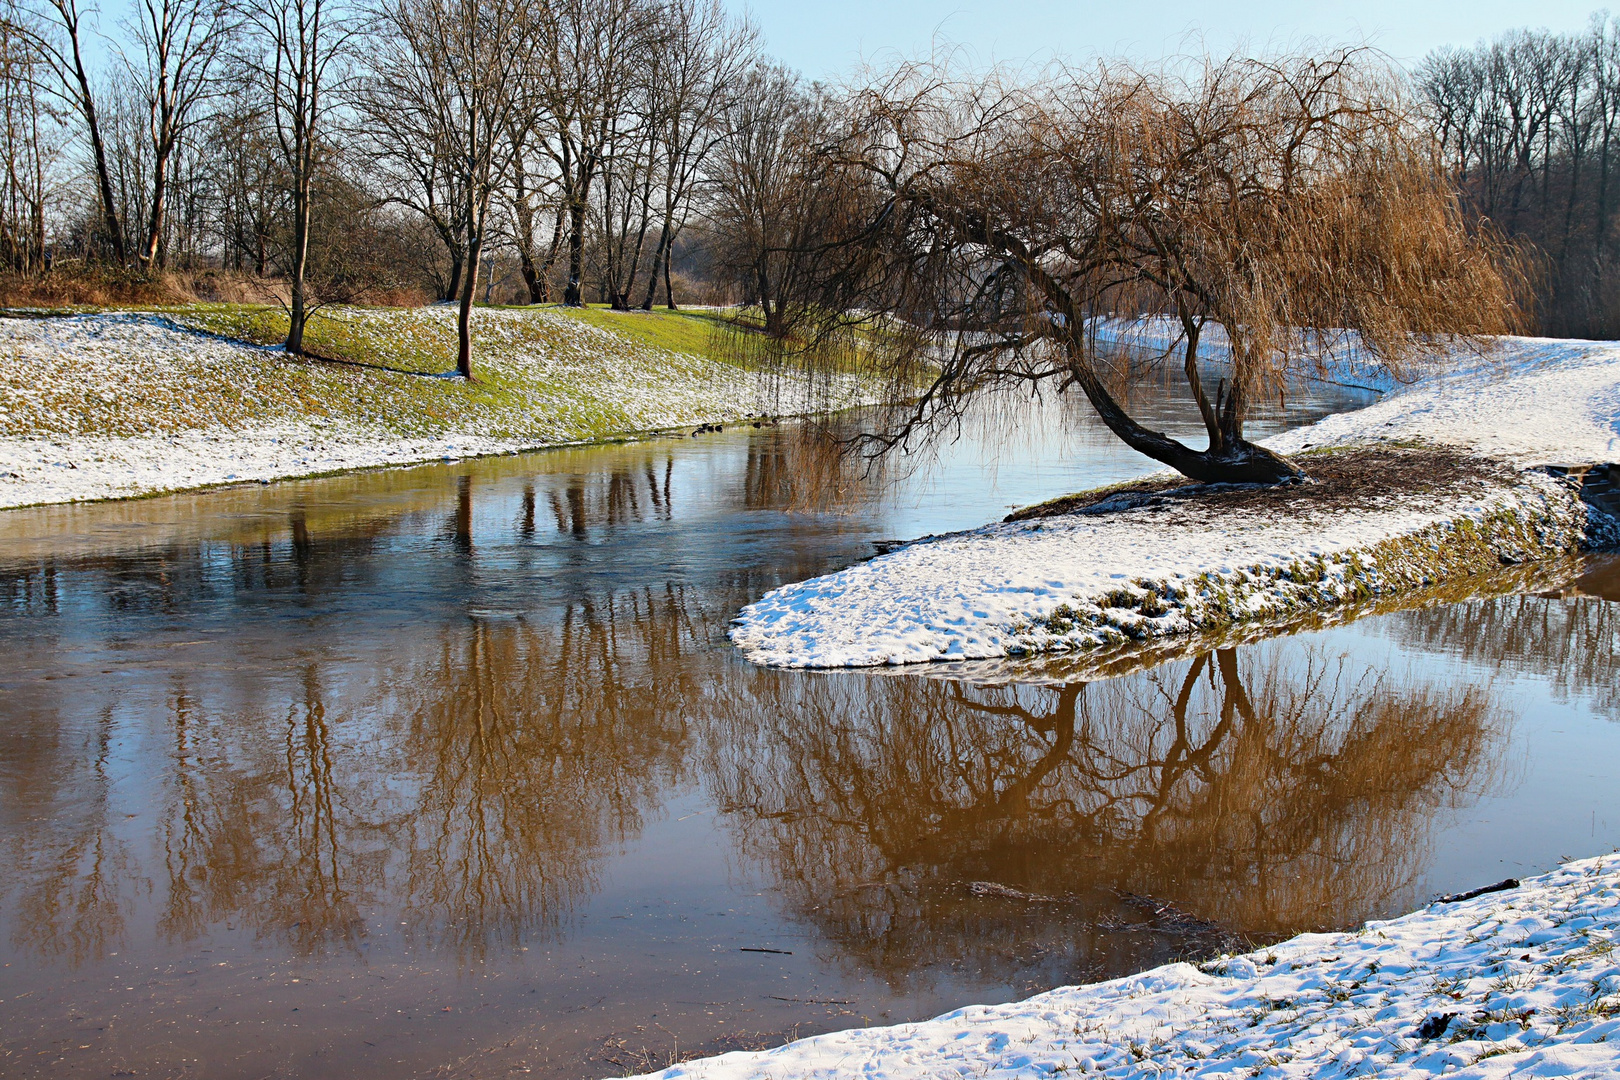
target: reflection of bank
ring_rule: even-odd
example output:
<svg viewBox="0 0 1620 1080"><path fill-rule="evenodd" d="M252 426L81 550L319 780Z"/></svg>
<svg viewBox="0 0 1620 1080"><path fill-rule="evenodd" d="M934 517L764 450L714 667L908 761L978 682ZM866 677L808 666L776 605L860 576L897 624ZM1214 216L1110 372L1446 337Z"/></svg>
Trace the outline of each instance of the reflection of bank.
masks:
<svg viewBox="0 0 1620 1080"><path fill-rule="evenodd" d="M1147 961L1219 944L1226 935L1267 937L1355 923L1370 914L1402 908L1429 859L1434 809L1488 789L1498 769L1504 723L1483 694L1363 674L1311 647L1225 650L1107 682L1056 687L975 688L928 679L827 675L739 678L716 701L706 739L708 779L731 816L742 848L770 869L790 910L819 929L844 954L900 983L962 967L986 975L1043 972L1058 979L1137 968Z"/></svg>

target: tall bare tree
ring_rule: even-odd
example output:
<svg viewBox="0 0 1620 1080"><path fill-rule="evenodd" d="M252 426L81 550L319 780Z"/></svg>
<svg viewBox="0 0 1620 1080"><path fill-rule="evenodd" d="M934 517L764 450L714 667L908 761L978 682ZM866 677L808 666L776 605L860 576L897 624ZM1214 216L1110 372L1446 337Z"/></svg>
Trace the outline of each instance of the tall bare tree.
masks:
<svg viewBox="0 0 1620 1080"><path fill-rule="evenodd" d="M548 151L553 160L567 227L568 279L562 302L571 306L582 305L586 239L592 193L605 164L646 38L658 20L652 0L559 0L542 8L541 49L532 73L548 120Z"/></svg>
<svg viewBox="0 0 1620 1080"><path fill-rule="evenodd" d="M335 65L340 64L355 28L340 0L259 0L243 6L244 25L250 29L247 61L268 101L268 113L289 184L292 206L292 225L288 256L290 284L289 327L284 349L293 354L301 353L309 303L306 289L314 177L322 162L328 116L335 98L328 93Z"/></svg>
<svg viewBox="0 0 1620 1080"><path fill-rule="evenodd" d="M200 104L212 90L213 67L226 48L228 36L235 25L235 16L225 0L140 0L133 32L139 55L124 60L145 104L151 150L148 203L144 235L136 256L143 268L162 265L165 216L168 204L171 164Z"/></svg>
<svg viewBox="0 0 1620 1080"><path fill-rule="evenodd" d="M76 0L48 0L41 10L56 32L39 35L42 56L55 74L53 89L81 120L89 146L98 192L102 231L115 261L121 265L127 262L127 253L104 142L100 115L85 54L86 12Z"/></svg>
<svg viewBox="0 0 1620 1080"><path fill-rule="evenodd" d="M57 151L52 129L56 127L49 113L41 86L47 82L47 67L41 43L40 28L34 14L10 0L0 3L0 153L4 166L0 181L0 266L22 273L37 273L45 264L47 175Z"/></svg>
<svg viewBox="0 0 1620 1080"><path fill-rule="evenodd" d="M514 151L508 132L539 99L530 92L529 80L538 31L527 7L514 0L398 0L385 9L384 18L398 42L396 51L407 76L397 85L411 93L394 101L394 109L418 111L418 121L460 195L459 214L465 237L459 295L457 374L471 380L471 311L493 195L509 169Z"/></svg>
<svg viewBox="0 0 1620 1080"><path fill-rule="evenodd" d="M821 243L832 190L820 191L828 159L818 152L831 137L825 101L814 88L804 88L797 74L779 65L760 63L741 79L724 115L725 135L715 148L711 172L713 187L711 214L722 263L749 303L758 305L764 329L771 338L783 339L792 330L796 315L810 312L815 306L807 292L809 264L806 255Z"/></svg>
<svg viewBox="0 0 1620 1080"><path fill-rule="evenodd" d="M665 59L655 73L654 121L659 127L663 153L660 231L641 309L650 311L661 279L668 309L676 309L671 280L671 263L675 244L686 222L692 199L726 130L722 122L727 108L749 68L758 61L758 30L748 21L730 19L717 0L670 0L664 24Z"/></svg>

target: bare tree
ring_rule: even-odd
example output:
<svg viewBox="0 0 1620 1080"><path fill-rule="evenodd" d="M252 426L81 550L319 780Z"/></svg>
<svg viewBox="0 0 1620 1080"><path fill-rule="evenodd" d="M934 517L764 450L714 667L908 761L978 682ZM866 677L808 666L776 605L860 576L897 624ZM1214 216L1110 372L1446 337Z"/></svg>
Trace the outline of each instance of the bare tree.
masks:
<svg viewBox="0 0 1620 1080"><path fill-rule="evenodd" d="M292 204L292 227L289 249L290 305L286 352L301 354L308 307L306 287L314 175L321 165L328 117L334 99L327 92L335 64L340 64L354 28L339 0L257 0L242 7L245 23L251 32L247 61L268 100L268 114L289 184Z"/></svg>
<svg viewBox="0 0 1620 1080"><path fill-rule="evenodd" d="M406 78L398 84L412 95L395 99L392 108L418 110L418 120L460 195L459 216L465 230L458 313L458 375L471 380L471 311L494 191L511 165L513 145L507 134L516 120L538 100L526 90L537 29L526 7L513 0L397 0L383 14L398 43L397 50Z"/></svg>
<svg viewBox="0 0 1620 1080"><path fill-rule="evenodd" d="M161 266L171 164L198 106L212 90L211 70L221 55L234 24L232 12L224 0L141 0L133 31L140 55L125 62L145 104L151 150L149 185L150 190L143 241L137 252L138 261L145 267Z"/></svg>
<svg viewBox="0 0 1620 1080"><path fill-rule="evenodd" d="M1583 35L1514 31L1471 48L1437 50L1416 71L1415 82L1454 182L1462 189L1469 215L1489 220L1539 254L1544 269L1537 279L1537 317L1543 332L1606 336L1620 332L1620 277L1613 273L1614 168L1620 147L1620 35L1615 20L1600 13Z"/></svg>
<svg viewBox="0 0 1620 1080"><path fill-rule="evenodd" d="M46 82L47 66L35 15L9 0L0 5L0 153L4 160L4 172L0 179L0 266L21 273L37 273L43 268L46 250L45 223L49 171L57 149L50 129L55 127L40 87Z"/></svg>
<svg viewBox="0 0 1620 1080"><path fill-rule="evenodd" d="M532 72L548 123L547 147L555 165L560 196L567 220L568 278L562 302L571 306L582 305L586 234L592 192L609 153L609 142L616 134L640 48L657 17L649 0L560 0L544 7L541 51Z"/></svg>
<svg viewBox="0 0 1620 1080"><path fill-rule="evenodd" d="M102 229L115 261L121 265L127 262L124 234L114 193L91 76L84 54L85 14L76 0L47 0L44 10L46 19L55 25L57 33L40 35L39 43L43 57L55 75L53 89L80 118L90 147L99 196Z"/></svg>
<svg viewBox="0 0 1620 1080"><path fill-rule="evenodd" d="M979 393L999 387L1078 389L1116 436L1140 452L1200 481L1279 482L1302 475L1300 466L1244 439L1250 403L1338 357L1380 363L1400 376L1454 348L1456 338L1504 332L1515 324L1514 292L1497 246L1468 232L1425 132L1415 125L1397 84L1364 53L1345 51L1326 56L1210 61L1189 73L1109 64L1022 86L992 78L961 86L932 69L906 70L858 97L840 155L847 201L860 210L845 245L862 253L865 262L819 263L824 291L812 309L876 327L870 349L910 387L921 377L928 388L878 444L895 446ZM1101 332L1110 316L1160 315L1175 339L1158 363L1180 352L1182 370L1205 425L1210 445L1200 450L1138 424L1118 394L1141 374ZM1215 388L1203 381L1200 346L1213 326L1225 340L1225 364ZM838 187L822 182L817 198L836 205Z"/></svg>
<svg viewBox="0 0 1620 1080"><path fill-rule="evenodd" d="M665 60L655 73L655 122L664 148L660 231L641 309L650 311L661 277L668 309L676 309L670 271L674 246L686 222L692 198L720 141L724 138L723 115L739 83L758 57L758 32L750 22L730 20L717 0L670 0L666 14Z"/></svg>
<svg viewBox="0 0 1620 1080"><path fill-rule="evenodd" d="M724 113L725 135L714 150L712 216L722 264L751 304L758 304L764 329L771 338L782 339L792 330L796 315L809 311L807 253L822 242L826 208L834 201L821 184L828 158L816 152L830 136L825 100L816 89L802 86L797 74L781 66L761 63L746 74Z"/></svg>
<svg viewBox="0 0 1620 1080"><path fill-rule="evenodd" d="M384 197L420 215L443 244L449 261L449 274L439 281L438 296L450 301L460 296L466 246L465 200L459 186L459 175L443 135L455 122L448 112L449 98L440 91L438 68L414 48L410 40L395 30L387 11L378 16L371 31L368 70L356 86L355 105L361 121L354 135L366 146L373 171L382 183Z"/></svg>

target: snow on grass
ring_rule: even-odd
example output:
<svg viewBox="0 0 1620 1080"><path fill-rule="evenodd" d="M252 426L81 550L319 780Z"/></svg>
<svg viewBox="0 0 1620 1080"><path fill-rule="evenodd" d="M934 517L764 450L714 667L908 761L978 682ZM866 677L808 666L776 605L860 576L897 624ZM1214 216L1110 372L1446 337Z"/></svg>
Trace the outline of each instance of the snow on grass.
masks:
<svg viewBox="0 0 1620 1080"><path fill-rule="evenodd" d="M1378 404L1278 436L1268 444L1285 452L1420 441L1504 461L1500 474L1363 499L1352 508L1301 517L1269 506L1223 507L1218 500L1115 499L1081 512L927 539L834 574L779 588L741 611L730 637L751 661L801 667L866 666L1071 650L1195 631L1215 625L1282 618L1300 610L1427 584L1489 565L1562 554L1612 534L1614 524L1580 502L1570 482L1519 466L1551 462L1599 462L1620 459L1620 345L1516 340L1505 343L1502 355L1392 393Z"/></svg>
<svg viewBox="0 0 1620 1080"><path fill-rule="evenodd" d="M556 310L480 310L475 321L475 382L433 377L454 367L454 310L331 309L310 323L309 348L365 367L290 359L268 343L277 339L279 314L265 309L202 306L162 313L100 314L0 322L0 506L136 495L207 485L501 452L769 414L779 415L846 406L868 398L861 382L834 376L812 382L792 374L773 375L649 343L650 334L628 335Z"/></svg>
<svg viewBox="0 0 1620 1080"><path fill-rule="evenodd" d="M1460 1077L1612 1077L1620 1073L1620 857L1576 862L1511 888L1338 934L1307 934L1263 950L1202 965L1173 964L1114 981L1059 989L1011 1005L967 1007L926 1022L839 1032L794 1042L773 1051L729 1054L675 1066L655 1075L662 1080L797 1080L859 1076L875 1080L1092 1075L1116 1078L1211 1077Z"/></svg>

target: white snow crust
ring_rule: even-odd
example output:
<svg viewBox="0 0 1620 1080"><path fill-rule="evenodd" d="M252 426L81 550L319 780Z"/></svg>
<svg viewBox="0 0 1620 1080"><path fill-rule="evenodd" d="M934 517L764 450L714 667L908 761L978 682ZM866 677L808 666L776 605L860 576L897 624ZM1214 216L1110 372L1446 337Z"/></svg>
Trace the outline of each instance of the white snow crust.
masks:
<svg viewBox="0 0 1620 1080"><path fill-rule="evenodd" d="M1058 989L1017 1003L963 1008L926 1022L835 1032L763 1052L739 1052L681 1064L652 1075L662 1080L774 1080L855 1077L877 1080L1097 1076L1116 1078L1216 1077L1453 1077L1464 1080L1516 1077L1613 1077L1620 1074L1620 958L1614 951L1620 924L1620 856L1575 862L1518 886L1337 934L1307 934L1270 948L1197 966L1180 962L1102 984Z"/></svg>
<svg viewBox="0 0 1620 1080"><path fill-rule="evenodd" d="M1384 499L1379 505L1310 522L1195 504L1106 508L925 539L834 574L778 588L741 611L730 637L748 659L764 664L795 667L864 666L993 657L1077 648L1198 629L1209 606L1209 581L1218 580L1243 594L1223 597L1225 618L1262 618L1340 600L1368 582L1352 580L1356 554L1381 541L1428 531L1437 544L1458 523L1508 513L1525 520L1553 521L1577 543L1587 514L1567 486L1538 471L1492 488L1467 487ZM1417 441L1454 446L1516 465L1620 461L1620 344L1510 339L1496 353L1458 370L1395 391L1374 405L1280 435L1267 444L1284 453L1338 445ZM1141 615L1125 611L1154 589L1166 598L1161 615Z"/></svg>

